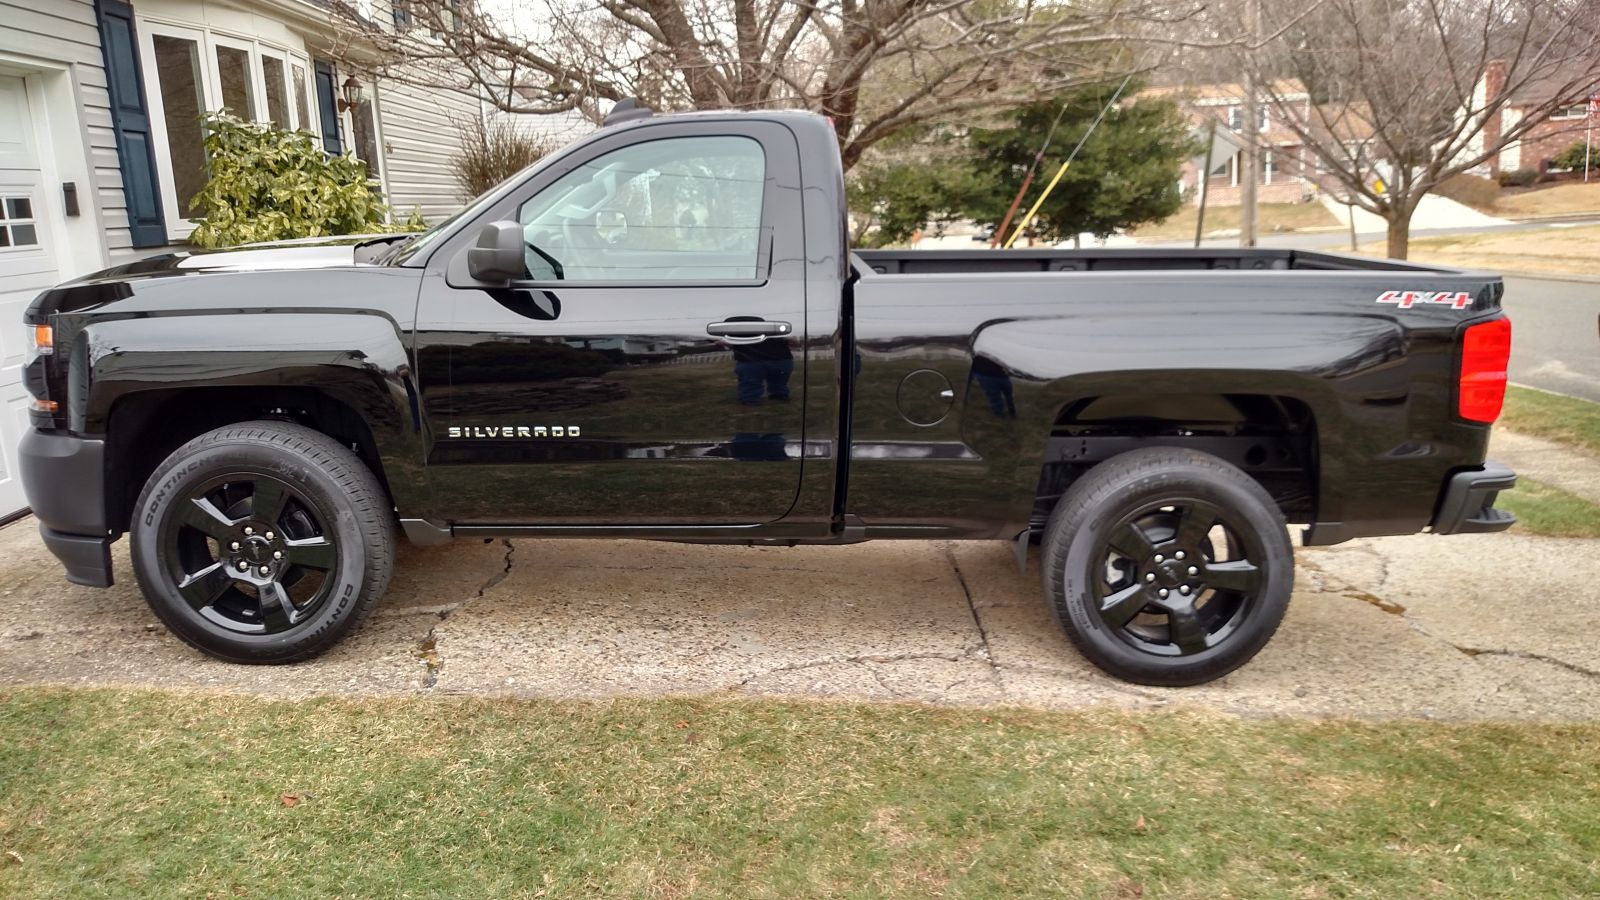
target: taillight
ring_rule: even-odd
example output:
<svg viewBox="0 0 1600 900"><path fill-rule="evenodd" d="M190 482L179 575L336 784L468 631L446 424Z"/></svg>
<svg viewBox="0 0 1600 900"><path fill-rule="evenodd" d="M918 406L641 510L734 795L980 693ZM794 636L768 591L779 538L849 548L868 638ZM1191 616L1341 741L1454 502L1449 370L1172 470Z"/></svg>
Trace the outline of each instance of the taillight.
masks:
<svg viewBox="0 0 1600 900"><path fill-rule="evenodd" d="M1462 419L1491 424L1500 416L1507 384L1507 364L1511 347L1511 321L1505 318L1469 326L1464 333L1458 385L1458 414Z"/></svg>

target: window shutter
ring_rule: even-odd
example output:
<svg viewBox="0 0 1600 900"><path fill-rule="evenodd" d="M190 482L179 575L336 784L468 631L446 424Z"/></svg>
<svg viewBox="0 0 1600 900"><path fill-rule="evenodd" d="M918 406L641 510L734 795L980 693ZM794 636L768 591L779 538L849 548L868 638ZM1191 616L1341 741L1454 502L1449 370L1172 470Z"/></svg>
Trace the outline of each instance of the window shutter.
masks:
<svg viewBox="0 0 1600 900"><path fill-rule="evenodd" d="M314 64L316 89L321 133L324 149L328 153L337 155L344 152L339 130L339 117L337 105L338 87L331 64L317 59Z"/></svg>
<svg viewBox="0 0 1600 900"><path fill-rule="evenodd" d="M148 108L138 58L132 7L121 0L97 0L96 4L114 128L130 229L132 247L160 247L168 242L162 213Z"/></svg>

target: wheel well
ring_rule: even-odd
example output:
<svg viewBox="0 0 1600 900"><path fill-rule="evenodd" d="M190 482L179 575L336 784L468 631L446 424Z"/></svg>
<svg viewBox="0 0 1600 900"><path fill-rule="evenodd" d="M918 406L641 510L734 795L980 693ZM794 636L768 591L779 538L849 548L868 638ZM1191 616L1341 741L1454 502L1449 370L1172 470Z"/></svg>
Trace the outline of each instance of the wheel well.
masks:
<svg viewBox="0 0 1600 900"><path fill-rule="evenodd" d="M351 448L376 476L387 494L389 488L370 428L351 407L312 388L260 387L187 388L136 392L118 400L110 411L107 430L107 521L115 531L125 531L143 485L158 465L183 444L204 433L229 424L264 419L290 421L314 429Z"/></svg>
<svg viewBox="0 0 1600 900"><path fill-rule="evenodd" d="M1317 448L1315 416L1303 401L1269 394L1110 394L1079 399L1063 407L1054 422L1030 523L1041 529L1058 500L1076 479L1097 463L1130 449L1155 446L1185 447L1217 456L1245 471L1267 490L1290 522L1312 521L1315 515Z"/></svg>

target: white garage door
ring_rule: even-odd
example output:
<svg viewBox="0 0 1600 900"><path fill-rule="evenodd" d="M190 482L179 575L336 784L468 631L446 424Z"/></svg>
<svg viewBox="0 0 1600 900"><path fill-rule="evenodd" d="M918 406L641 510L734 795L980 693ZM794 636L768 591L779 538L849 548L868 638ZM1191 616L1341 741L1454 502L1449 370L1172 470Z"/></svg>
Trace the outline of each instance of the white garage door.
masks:
<svg viewBox="0 0 1600 900"><path fill-rule="evenodd" d="M17 474L17 445L28 426L27 408L29 399L21 383L21 369L26 350L26 332L20 320L28 304L42 290L60 281L47 227L44 188L35 133L36 117L31 111L27 86L22 78L0 74L0 517L8 516L27 506Z"/></svg>

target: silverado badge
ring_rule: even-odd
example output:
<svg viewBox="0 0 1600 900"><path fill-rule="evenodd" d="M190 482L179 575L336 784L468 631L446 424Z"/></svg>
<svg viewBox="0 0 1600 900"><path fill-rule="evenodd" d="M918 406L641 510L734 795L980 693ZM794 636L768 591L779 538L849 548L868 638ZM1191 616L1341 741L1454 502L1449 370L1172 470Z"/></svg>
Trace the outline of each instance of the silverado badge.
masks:
<svg viewBox="0 0 1600 900"><path fill-rule="evenodd" d="M573 438L581 436L580 426L503 426L470 426L464 427L452 426L448 428L448 437L453 438Z"/></svg>

